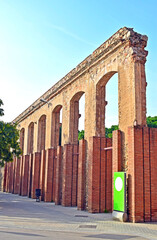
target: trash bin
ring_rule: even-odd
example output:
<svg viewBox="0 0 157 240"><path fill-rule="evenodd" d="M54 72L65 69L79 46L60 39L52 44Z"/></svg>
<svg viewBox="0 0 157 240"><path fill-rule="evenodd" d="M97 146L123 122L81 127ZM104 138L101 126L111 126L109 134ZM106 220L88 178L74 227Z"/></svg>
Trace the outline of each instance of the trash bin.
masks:
<svg viewBox="0 0 157 240"><path fill-rule="evenodd" d="M35 189L36 201L40 202L41 190L42 189Z"/></svg>

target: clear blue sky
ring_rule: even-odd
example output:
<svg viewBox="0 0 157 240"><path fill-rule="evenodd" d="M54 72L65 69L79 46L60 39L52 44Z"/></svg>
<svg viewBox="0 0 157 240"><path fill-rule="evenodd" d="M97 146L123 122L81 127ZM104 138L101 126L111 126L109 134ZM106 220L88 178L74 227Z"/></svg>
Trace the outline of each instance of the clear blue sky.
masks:
<svg viewBox="0 0 157 240"><path fill-rule="evenodd" d="M0 97L4 103L5 116L1 119L7 121L11 121L31 104L35 100L71 70L80 62L90 54L100 45L119 29L124 26L134 28L135 31L148 36L148 44L147 49L149 52L146 65L146 73L148 85L147 90L147 115L153 116L157 115L157 105L156 107L157 95L157 0L131 0L133 1L115 0L61 0L43 0L0 0ZM116 95L115 87L113 83L108 94L112 100L112 95ZM115 122L110 121L111 124Z"/></svg>

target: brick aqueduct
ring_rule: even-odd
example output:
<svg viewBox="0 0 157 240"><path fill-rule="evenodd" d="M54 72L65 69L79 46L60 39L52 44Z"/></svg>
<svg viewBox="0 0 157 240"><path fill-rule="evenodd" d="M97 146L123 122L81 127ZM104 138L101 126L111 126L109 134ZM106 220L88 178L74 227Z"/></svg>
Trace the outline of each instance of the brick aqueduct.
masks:
<svg viewBox="0 0 157 240"><path fill-rule="evenodd" d="M136 33L133 29L124 27L118 31L84 60L75 68L38 99L14 120L18 122L20 131L20 143L24 154L19 158L14 158L14 161L6 165L4 171L3 191L30 197L35 199L35 188L41 188L42 195L41 198L44 201L53 201L64 206L76 206L80 210L87 210L94 213L108 211L112 212L113 188L113 173L116 171L126 171L127 175L127 209L130 221L134 222L157 221L157 129L149 128L146 125L146 88L145 65L147 53L145 49L147 42L147 36ZM112 139L105 139L105 108L106 104L105 93L106 84L115 73L118 73L118 94L119 130L114 131ZM85 93L85 139L78 141L79 99ZM62 108L62 129L61 144L59 144L60 138L60 112Z"/></svg>

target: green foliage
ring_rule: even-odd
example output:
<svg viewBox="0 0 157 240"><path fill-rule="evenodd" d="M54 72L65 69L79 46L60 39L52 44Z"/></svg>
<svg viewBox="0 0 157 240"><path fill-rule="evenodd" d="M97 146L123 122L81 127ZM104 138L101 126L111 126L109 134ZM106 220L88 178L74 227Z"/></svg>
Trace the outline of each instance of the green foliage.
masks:
<svg viewBox="0 0 157 240"><path fill-rule="evenodd" d="M5 123L2 121L0 121L0 166L4 166L5 162L8 162L13 160L13 156L15 155L15 156L19 157L21 153L21 151L18 140L19 138L19 132L16 128L16 124Z"/></svg>
<svg viewBox="0 0 157 240"><path fill-rule="evenodd" d="M84 139L84 130L80 130L82 131L78 131L78 140Z"/></svg>
<svg viewBox="0 0 157 240"><path fill-rule="evenodd" d="M0 109L0 116L3 116L4 115L4 111L1 107ZM3 106L3 102L0 98L0 108L1 106L2 104Z"/></svg>
<svg viewBox="0 0 157 240"><path fill-rule="evenodd" d="M17 124L6 123L2 121L0 121L0 166L4 166L5 162L8 162L13 160L13 156L15 156L19 157L22 152L21 151L18 140L19 140L19 132L16 127L17 127ZM0 107L2 103L2 100L0 100ZM2 113L1 117L3 115ZM3 111L2 112L3 114Z"/></svg>
<svg viewBox="0 0 157 240"><path fill-rule="evenodd" d="M157 116L151 117L152 116L148 116L147 119L147 126L151 128L157 128Z"/></svg>
<svg viewBox="0 0 157 240"><path fill-rule="evenodd" d="M111 128L105 128L105 137L108 138L112 138L112 133L113 131L118 129L118 125L112 125ZM78 140L84 139L84 130L80 130L82 131L78 131Z"/></svg>
<svg viewBox="0 0 157 240"><path fill-rule="evenodd" d="M112 133L114 130L118 130L119 129L118 125L113 125L109 128L105 128L105 137L108 138L112 138Z"/></svg>
<svg viewBox="0 0 157 240"><path fill-rule="evenodd" d="M152 117L150 116L148 117L147 118L147 126L151 128L157 128L157 116ZM105 128L105 137L108 138L112 138L112 133L114 130L118 130L119 129L118 125L113 125L109 128ZM80 131L78 133L78 140L84 139L84 130Z"/></svg>
<svg viewBox="0 0 157 240"><path fill-rule="evenodd" d="M147 126L151 128L157 128L157 116L152 117L150 116L148 117L147 118ZM119 129L118 125L113 125L109 128L105 128L105 134L106 138L112 138L112 133L114 130L118 130Z"/></svg>

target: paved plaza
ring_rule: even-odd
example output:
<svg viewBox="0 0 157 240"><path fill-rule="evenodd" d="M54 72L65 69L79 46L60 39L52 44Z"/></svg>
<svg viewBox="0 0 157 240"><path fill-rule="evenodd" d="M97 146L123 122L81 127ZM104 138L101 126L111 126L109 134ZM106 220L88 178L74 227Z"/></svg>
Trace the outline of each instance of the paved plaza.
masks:
<svg viewBox="0 0 157 240"><path fill-rule="evenodd" d="M130 239L132 240L157 239L157 223L144 223L140 224L124 223L117 222L112 220L111 214L106 213L102 214L91 214L87 212L83 211L79 211L74 207L66 207L58 206L53 203L37 202L33 199L12 194L0 192L0 240L3 239L19 240L20 239L24 240L31 239L35 240L54 239L79 240L83 239L85 240L92 239L90 240L101 239L111 239L109 240L120 239L124 240Z"/></svg>

